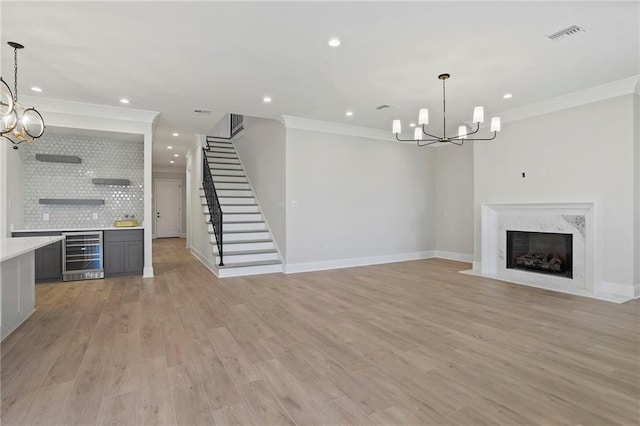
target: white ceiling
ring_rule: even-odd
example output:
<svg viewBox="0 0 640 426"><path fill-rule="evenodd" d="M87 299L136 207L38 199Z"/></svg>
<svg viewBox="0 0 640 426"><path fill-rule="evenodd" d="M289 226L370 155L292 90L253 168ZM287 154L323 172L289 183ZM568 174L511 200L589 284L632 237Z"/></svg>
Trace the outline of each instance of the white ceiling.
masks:
<svg viewBox="0 0 640 426"><path fill-rule="evenodd" d="M432 122L440 132L441 84L436 75L447 72L453 75L447 83L447 116L451 132L463 121L470 120L473 105L484 105L486 117L501 111L639 74L639 2L298 2L1 2L2 76L12 84L12 53L6 42L13 39L27 46L20 54L19 92L35 96L117 106L121 97L132 99L129 107L161 112L154 137L154 165L167 165L174 152L180 154L175 166L183 166L187 145L196 133L207 133L223 113L230 112L275 119L283 114L390 130L392 118L402 118L405 125L416 118L418 107L430 107ZM587 32L555 42L545 36L575 23L584 26ZM327 47L328 38L336 36L343 40L340 48ZM212 116L194 115L193 108L212 109ZM45 89L41 95L28 91L34 84ZM396 107L378 112L375 107L384 103ZM273 104L263 105L262 96L271 95ZM511 100L501 98L506 91L515 94ZM345 117L346 110L353 110L353 117ZM166 145L174 146L173 152L166 151Z"/></svg>

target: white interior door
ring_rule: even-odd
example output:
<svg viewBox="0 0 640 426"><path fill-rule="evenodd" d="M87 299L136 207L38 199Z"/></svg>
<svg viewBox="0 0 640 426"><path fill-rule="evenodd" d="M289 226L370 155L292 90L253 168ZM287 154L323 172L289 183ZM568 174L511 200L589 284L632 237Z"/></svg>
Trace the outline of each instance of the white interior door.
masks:
<svg viewBox="0 0 640 426"><path fill-rule="evenodd" d="M156 180L156 192L155 196L156 202L156 238L179 237L180 233L181 218L182 190L180 180Z"/></svg>

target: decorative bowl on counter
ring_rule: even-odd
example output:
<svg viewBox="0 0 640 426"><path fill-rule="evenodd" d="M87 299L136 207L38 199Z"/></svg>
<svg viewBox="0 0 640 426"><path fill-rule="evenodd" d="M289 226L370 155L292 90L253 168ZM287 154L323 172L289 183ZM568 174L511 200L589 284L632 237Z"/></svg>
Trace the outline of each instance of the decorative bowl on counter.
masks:
<svg viewBox="0 0 640 426"><path fill-rule="evenodd" d="M114 227L137 227L138 225L138 221L136 220L117 220L115 221L114 222Z"/></svg>

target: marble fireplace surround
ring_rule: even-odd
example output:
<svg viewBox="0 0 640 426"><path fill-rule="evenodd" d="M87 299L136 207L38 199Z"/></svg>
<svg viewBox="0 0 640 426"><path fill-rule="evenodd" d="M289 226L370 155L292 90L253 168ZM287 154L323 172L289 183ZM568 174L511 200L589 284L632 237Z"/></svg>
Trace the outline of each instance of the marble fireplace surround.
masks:
<svg viewBox="0 0 640 426"><path fill-rule="evenodd" d="M570 202L568 203L546 203L482 204L481 209L481 262L474 262L474 269L465 273L556 291L617 302L623 302L613 295L601 294L596 291L594 266L596 263L594 218L595 202ZM506 268L506 230L573 234L573 278Z"/></svg>

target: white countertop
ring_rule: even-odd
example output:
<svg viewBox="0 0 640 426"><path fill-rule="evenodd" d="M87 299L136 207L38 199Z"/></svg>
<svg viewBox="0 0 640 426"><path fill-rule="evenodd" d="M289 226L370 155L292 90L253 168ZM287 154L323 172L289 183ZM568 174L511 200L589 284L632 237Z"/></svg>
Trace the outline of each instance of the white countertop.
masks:
<svg viewBox="0 0 640 426"><path fill-rule="evenodd" d="M144 226L130 227L115 227L93 227L71 228L45 229L14 229L10 232L18 233L17 232L71 232L94 231L104 231L125 230L140 229L144 229Z"/></svg>
<svg viewBox="0 0 640 426"><path fill-rule="evenodd" d="M64 236L49 236L47 237L28 237L6 238L0 238L0 262L8 260L58 241L64 240Z"/></svg>

